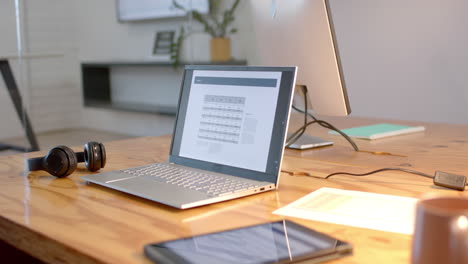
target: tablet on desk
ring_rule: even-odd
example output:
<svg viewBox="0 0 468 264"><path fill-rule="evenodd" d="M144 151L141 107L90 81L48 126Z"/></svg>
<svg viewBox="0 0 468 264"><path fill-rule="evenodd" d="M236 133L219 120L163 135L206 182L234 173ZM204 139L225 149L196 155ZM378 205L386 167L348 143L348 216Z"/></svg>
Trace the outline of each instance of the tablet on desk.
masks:
<svg viewBox="0 0 468 264"><path fill-rule="evenodd" d="M146 245L144 249L146 256L157 263L189 263L193 264L204 263L290 263L306 260L310 263L317 263L352 254L352 245L342 241L287 220L280 221L213 233Z"/></svg>

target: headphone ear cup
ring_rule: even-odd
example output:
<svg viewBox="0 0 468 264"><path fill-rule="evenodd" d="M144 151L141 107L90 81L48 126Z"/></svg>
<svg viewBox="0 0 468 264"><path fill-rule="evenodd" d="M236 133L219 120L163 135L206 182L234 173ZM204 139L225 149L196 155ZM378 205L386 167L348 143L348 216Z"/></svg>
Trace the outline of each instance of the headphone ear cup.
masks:
<svg viewBox="0 0 468 264"><path fill-rule="evenodd" d="M106 163L106 151L104 145L101 143L99 143L101 155L101 168L104 168Z"/></svg>
<svg viewBox="0 0 468 264"><path fill-rule="evenodd" d="M62 145L55 147L49 151L47 155L43 159L43 168L52 175L60 178L65 177L69 175L76 169L77 165L77 161L76 156L73 150L68 147Z"/></svg>
<svg viewBox="0 0 468 264"><path fill-rule="evenodd" d="M103 144L96 142L89 142L85 144L84 151L84 158L85 164L88 170L93 172L99 170L99 169L104 167L106 160L106 154L105 149Z"/></svg>

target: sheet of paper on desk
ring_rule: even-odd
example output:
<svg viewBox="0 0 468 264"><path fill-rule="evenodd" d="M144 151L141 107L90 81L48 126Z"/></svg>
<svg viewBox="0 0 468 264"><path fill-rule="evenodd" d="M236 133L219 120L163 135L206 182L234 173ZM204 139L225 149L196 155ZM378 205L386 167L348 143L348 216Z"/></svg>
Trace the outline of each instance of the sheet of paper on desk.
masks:
<svg viewBox="0 0 468 264"><path fill-rule="evenodd" d="M343 190L331 188L322 188L299 199L288 205L273 212L275 214L338 224L384 231L406 234L413 234L413 229L416 203L417 199L413 198L364 192Z"/></svg>

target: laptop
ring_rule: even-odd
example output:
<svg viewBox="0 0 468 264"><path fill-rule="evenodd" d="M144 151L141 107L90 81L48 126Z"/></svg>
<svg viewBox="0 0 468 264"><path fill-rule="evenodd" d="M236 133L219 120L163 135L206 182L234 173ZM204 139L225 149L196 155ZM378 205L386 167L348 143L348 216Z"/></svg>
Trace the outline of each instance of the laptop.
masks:
<svg viewBox="0 0 468 264"><path fill-rule="evenodd" d="M281 164L295 82L297 67L207 66L185 66L169 157L167 162L150 164L138 167L89 175L81 178L87 181L177 208L185 209L228 200L273 190L278 188Z"/></svg>

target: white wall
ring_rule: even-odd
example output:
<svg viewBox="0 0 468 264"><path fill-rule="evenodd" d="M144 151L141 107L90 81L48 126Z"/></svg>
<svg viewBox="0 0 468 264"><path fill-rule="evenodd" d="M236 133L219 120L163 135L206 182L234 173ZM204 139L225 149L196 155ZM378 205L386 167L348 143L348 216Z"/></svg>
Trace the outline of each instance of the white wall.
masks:
<svg viewBox="0 0 468 264"><path fill-rule="evenodd" d="M338 39L353 115L399 119L468 124L468 112L466 108L468 101L468 49L468 37L466 30L468 19L463 12L468 9L468 2L461 0L392 0L355 0L343 1L331 0L332 12ZM166 19L127 23L118 23L115 12L115 0L84 0L80 1L64 0L24 0L24 23L25 53L63 55L29 60L24 64L22 85L35 131L46 131L82 125L138 135L148 135L161 124L164 132L172 130L173 118L161 116L82 108L79 62L83 61L116 60L145 60L151 52L155 31L171 28L178 29L184 19ZM238 59L254 59L256 52L250 48L255 35L250 24L248 5L244 1L237 11L239 34L233 36L233 56ZM14 0L0 1L0 27L2 34L1 56L16 54ZM0 139L22 134L21 127L2 81L0 81ZM199 59L208 58L208 36L198 35L187 40L182 59ZM21 76L17 64L13 62L14 75ZM152 122L154 127L147 127ZM157 68L154 73L157 78Z"/></svg>
<svg viewBox="0 0 468 264"><path fill-rule="evenodd" d="M465 11L468 10L468 0L348 0L344 1L329 0L333 20L347 88L353 116L373 117L395 119L468 124L468 36L467 32L468 18ZM246 41L252 41L258 48L269 43L256 43L255 33ZM248 57L256 61L260 60L255 50L251 50ZM291 44L284 40L284 49L291 49ZM323 1L321 0L295 0L293 4L303 1ZM275 2L270 0L262 0L266 3ZM277 31L269 34L282 34ZM302 34L308 34L306 29Z"/></svg>
<svg viewBox="0 0 468 264"><path fill-rule="evenodd" d="M121 23L117 21L115 0L103 0L99 1L89 0L76 1L44 0L24 0L23 11L24 53L39 55L50 54L54 56L25 60L22 70L13 65L17 75L23 74L25 80L21 84L35 132L37 132L82 126L134 135L156 135L172 132L174 117L112 111L93 108L82 108L82 98L80 63L84 61L109 61L120 60L143 61L149 59L153 46L155 33L162 30L177 29L187 22L185 18L163 19ZM142 70L138 68L117 68L113 70L113 98L119 101L127 97L131 103L145 95L145 103L151 103L151 98L155 98L155 102L172 99L176 103L177 93L173 90L179 90L182 71L155 67ZM7 37L0 48L0 55L5 53L9 55L16 54L16 44L14 0L0 1L0 26ZM0 86L0 122L8 126L2 126L0 138L16 137L22 134L22 129L5 89ZM181 59L185 61L209 61L209 36L205 34L194 34L185 41ZM239 43L244 30L240 29L240 33L232 38L232 53L234 58L246 59L244 46ZM198 31L202 31L201 26L194 22L193 28ZM135 82L135 76L141 77ZM158 98L156 92L162 92ZM135 94L136 89L140 94Z"/></svg>
<svg viewBox="0 0 468 264"><path fill-rule="evenodd" d="M96 1L92 0L82 0L76 6L77 14L79 57L80 62L88 62L137 61L144 61L150 58L156 32L163 30L178 30L183 21L179 19L169 19L134 22L117 22L115 0ZM82 126L139 136L159 135L172 132L173 117L124 112L90 107L82 109ZM154 103L148 94L154 95L154 90L163 90L157 87L172 85L166 82L161 83L157 77L166 72L158 73L158 68L116 67L111 72L112 97L115 102L124 102L127 97L129 103L133 103L142 96L146 97L145 103L150 105ZM139 76L144 78L137 81L131 76ZM180 74L180 71L170 70L176 74ZM154 75L147 71L153 69ZM151 89L153 85L156 89Z"/></svg>
<svg viewBox="0 0 468 264"><path fill-rule="evenodd" d="M63 1L59 0L42 0L38 1L26 0L21 2L22 50L25 57L19 68L17 59L11 59L14 69L16 79L22 93L33 127L36 132L55 130L76 126L80 126L81 116L81 90L79 86L79 77L76 73L79 69L76 56L76 35L74 11L71 7L72 0ZM16 31L14 1L0 1L0 24L2 24L2 45L0 49L0 56L5 53L9 55L16 54ZM15 137L22 135L21 128L11 117L16 117L8 97L2 96L2 102L7 101L2 107L1 121L3 125L0 134L0 138ZM6 33L6 46L3 40L3 32ZM1 86L2 94L5 89Z"/></svg>
<svg viewBox="0 0 468 264"><path fill-rule="evenodd" d="M75 16L72 0L37 0L24 1L25 5L24 19L25 45L25 52L31 54L46 55L42 58L29 59L27 73L30 100L29 105L30 114L36 131L47 131L80 126L81 110L81 89L79 85L79 76L75 74L80 70L77 62L76 31Z"/></svg>
<svg viewBox="0 0 468 264"><path fill-rule="evenodd" d="M175 18L151 20L134 22L117 22L115 0L81 0L76 6L77 14L79 57L80 61L140 61L151 60L150 56L153 47L155 32L165 30L178 30L180 26L187 23L187 18ZM140 102L147 105L160 104L164 101L176 104L182 75L182 71L170 68L154 67L116 67L111 71L112 99L118 102L126 102L131 103ZM172 132L174 117L120 112L87 107L83 111L83 125L104 130L109 130L134 135L158 135ZM199 33L191 36L184 41L181 57L182 61L193 61L198 62L209 61L209 43L210 37L204 33ZM232 56L237 59L246 59L246 47L241 43L242 33L232 36ZM195 22L191 25L195 31L202 31L201 25ZM242 10L246 5L241 4L238 11Z"/></svg>
<svg viewBox="0 0 468 264"><path fill-rule="evenodd" d="M0 49L0 58L3 56L11 56L17 54L15 11L14 1L0 1L0 31L2 35ZM2 77L0 75L0 139L22 135L22 128L13 104L8 93ZM18 76L18 66L16 62L12 62L11 65L15 75Z"/></svg>
<svg viewBox="0 0 468 264"><path fill-rule="evenodd" d="M76 8L78 15L79 42L80 52L79 56L81 60L116 60L120 59L133 60L143 60L148 58L152 51L155 34L155 32L169 29L178 30L182 24L187 24L188 18L171 18L141 21L131 22L118 22L116 14L116 0L102 0L98 1L90 0L83 0L76 4ZM185 41L186 46L183 52L181 59L185 61L209 61L209 44L210 36L204 34L196 34ZM241 59L245 59L246 55L245 48L239 45L239 36L233 35L232 54L234 58ZM192 25L193 29L198 32L202 31L202 26L195 21ZM239 11L243 8L244 4L240 4ZM225 3L232 2L224 0Z"/></svg>
<svg viewBox="0 0 468 264"><path fill-rule="evenodd" d="M462 0L358 0L340 1L330 0L332 12L352 109L355 116L367 116L397 119L468 124L468 17L465 12L468 8L468 1Z"/></svg>

